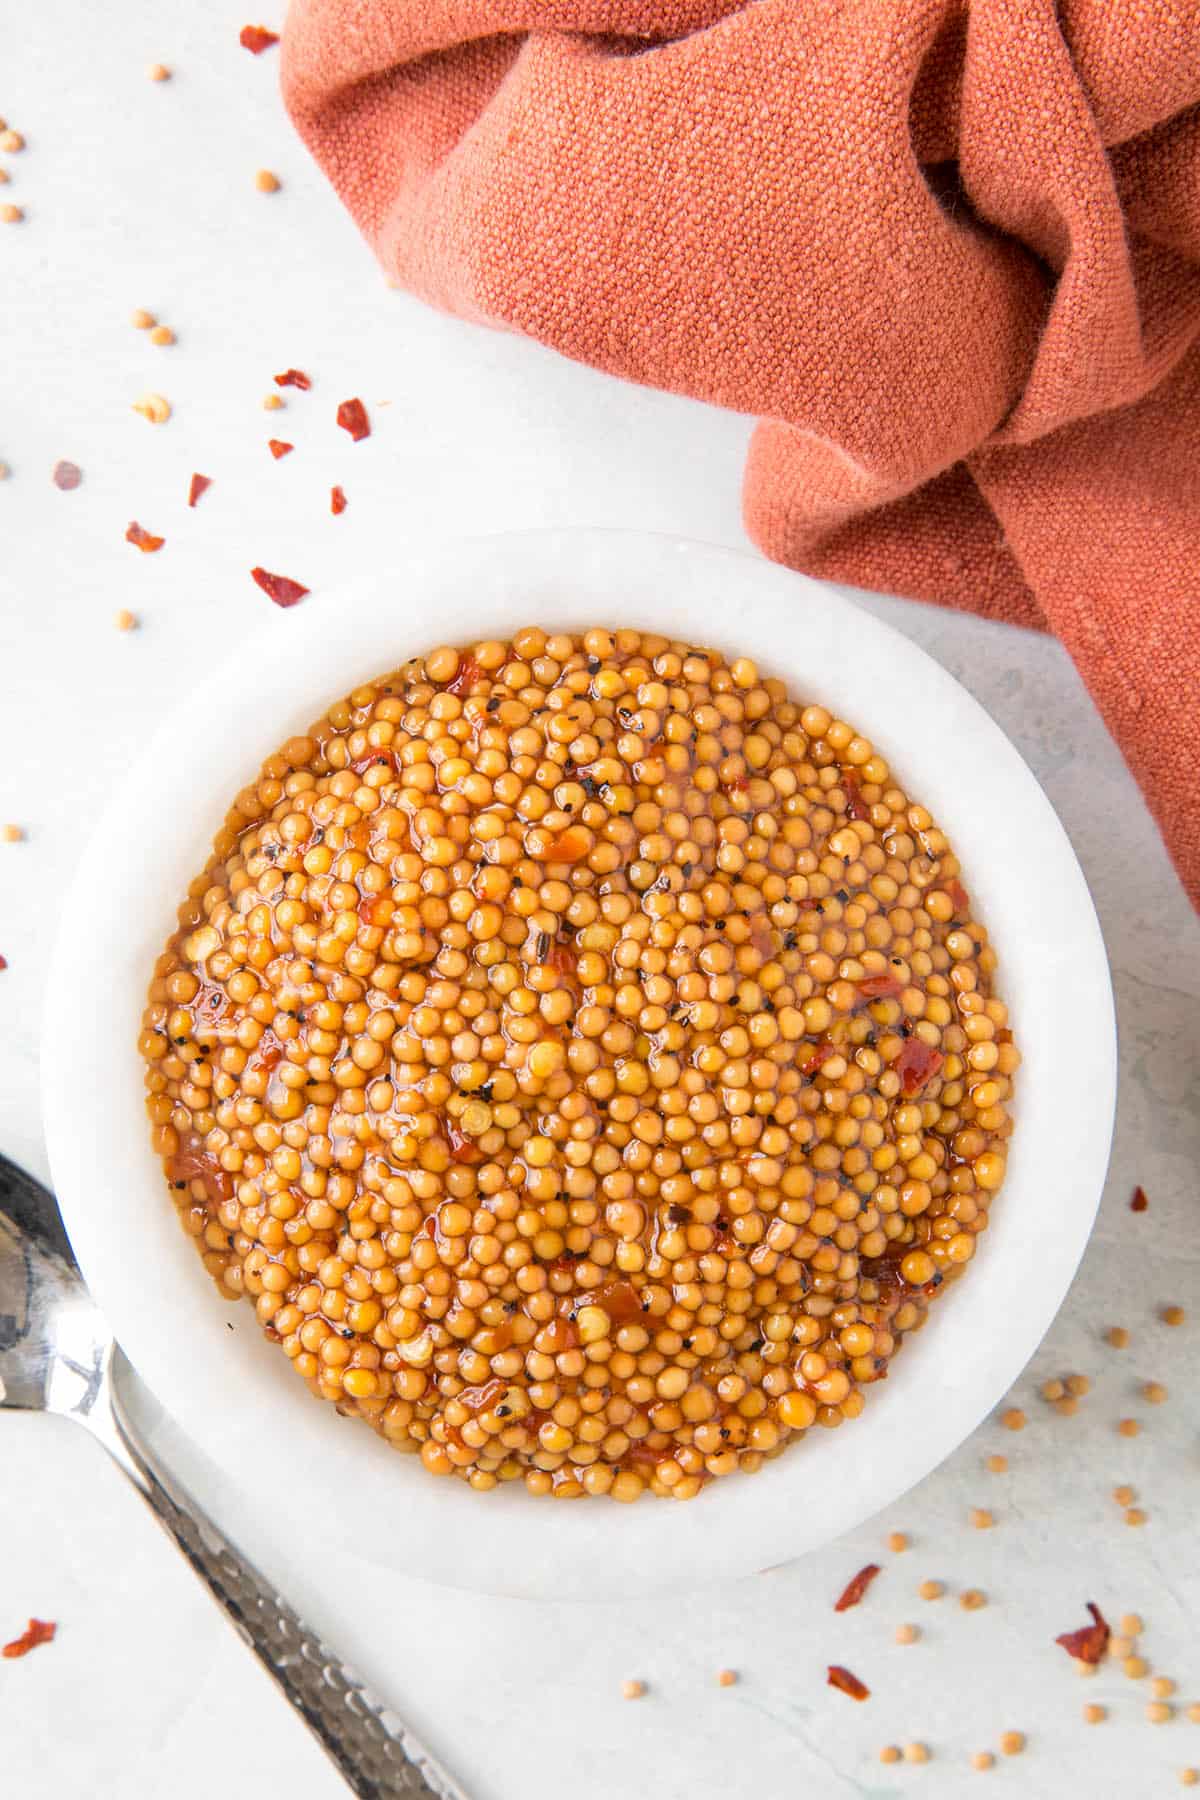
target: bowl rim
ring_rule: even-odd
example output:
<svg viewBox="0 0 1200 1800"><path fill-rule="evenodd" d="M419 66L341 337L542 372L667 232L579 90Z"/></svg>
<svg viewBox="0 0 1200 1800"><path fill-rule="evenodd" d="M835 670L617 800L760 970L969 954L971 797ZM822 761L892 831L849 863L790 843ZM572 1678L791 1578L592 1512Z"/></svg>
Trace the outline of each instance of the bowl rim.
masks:
<svg viewBox="0 0 1200 1800"><path fill-rule="evenodd" d="M1068 837L1032 772L982 706L926 652L835 589L738 551L642 532L573 529L495 534L408 548L386 572L374 571L268 618L165 720L104 811L64 899L46 992L41 1086L49 1157L67 1229L93 1293L134 1365L178 1423L251 1501L294 1515L317 1549L323 1536L344 1546L346 1516L362 1522L367 1558L451 1585L531 1596L602 1597L751 1573L821 1545L882 1509L943 1461L1007 1393L1057 1313L1090 1236L1107 1165L1115 1105L1116 1043L1111 979L1094 905ZM834 705L878 743L905 785L945 826L1000 950L999 992L1010 1001L1023 1059L1009 1174L975 1268L943 1298L849 1432L817 1432L754 1477L715 1482L692 1504L546 1506L514 1483L485 1496L439 1480L314 1401L263 1341L247 1308L222 1303L162 1197L160 1168L146 1139L135 1028L155 949L164 942L189 873L201 868L227 802L270 752L338 695L433 643L507 634L530 619L577 629L599 618L741 651L800 695ZM105 973L81 993L76 971L81 942ZM62 1082L81 1041L94 1045L84 1081ZM262 667L270 667L270 704L262 704Z"/></svg>

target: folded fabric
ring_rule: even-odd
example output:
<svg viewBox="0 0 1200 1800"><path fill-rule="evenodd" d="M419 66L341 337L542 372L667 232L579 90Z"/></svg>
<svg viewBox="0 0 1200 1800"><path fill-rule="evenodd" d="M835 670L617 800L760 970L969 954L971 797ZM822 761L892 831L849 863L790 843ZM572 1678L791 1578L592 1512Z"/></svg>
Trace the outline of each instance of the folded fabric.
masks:
<svg viewBox="0 0 1200 1800"><path fill-rule="evenodd" d="M1194 901L1200 900L1200 613L1194 569L1200 529L1200 4L1185 0L595 0L293 0L284 39L283 88L293 120L391 274L433 303L471 319L519 331L613 373L758 415L743 496L748 529L769 556L820 575L900 592L1055 631L1068 647L1144 790Z"/></svg>

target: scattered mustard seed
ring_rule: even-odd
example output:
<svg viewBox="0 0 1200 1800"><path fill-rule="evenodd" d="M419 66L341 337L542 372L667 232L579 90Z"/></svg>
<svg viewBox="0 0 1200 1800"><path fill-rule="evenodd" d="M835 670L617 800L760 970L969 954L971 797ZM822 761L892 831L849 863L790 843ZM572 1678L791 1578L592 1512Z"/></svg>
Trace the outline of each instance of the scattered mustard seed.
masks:
<svg viewBox="0 0 1200 1800"><path fill-rule="evenodd" d="M931 1754L926 1744L919 1742L913 1742L904 1746L902 1754L906 1762L918 1764L928 1762Z"/></svg>
<svg viewBox="0 0 1200 1800"><path fill-rule="evenodd" d="M14 153L25 149L25 141L21 133L13 129L9 128L0 133L0 151Z"/></svg>
<svg viewBox="0 0 1200 1800"><path fill-rule="evenodd" d="M1136 1490L1128 1485L1120 1485L1112 1490L1112 1498L1120 1507L1127 1507L1133 1504L1136 1498ZM1130 1633L1126 1635L1137 1635L1137 1633Z"/></svg>
<svg viewBox="0 0 1200 1800"><path fill-rule="evenodd" d="M1171 1304L1162 1308L1160 1315L1162 1322L1173 1327L1181 1325L1185 1322L1186 1316L1185 1310L1181 1305Z"/></svg>
<svg viewBox="0 0 1200 1800"><path fill-rule="evenodd" d="M929 1601L941 1598L945 1592L944 1584L938 1580L928 1579L921 1583L918 1592L920 1598Z"/></svg>
<svg viewBox="0 0 1200 1800"><path fill-rule="evenodd" d="M155 393L148 393L132 405L132 409L153 424L160 424L170 419L172 410L168 401L162 395Z"/></svg>
<svg viewBox="0 0 1200 1800"><path fill-rule="evenodd" d="M8 479L11 473L10 466L3 462L0 462L0 481Z"/></svg>
<svg viewBox="0 0 1200 1800"><path fill-rule="evenodd" d="M1114 1634L1109 1638L1108 1649L1108 1656L1115 1660L1122 1660L1132 1655L1134 1651L1134 1640L1132 1636L1125 1634Z"/></svg>
<svg viewBox="0 0 1200 1800"><path fill-rule="evenodd" d="M160 63L151 63L146 70L147 79L156 83L170 80L171 72L168 67Z"/></svg>
<svg viewBox="0 0 1200 1800"><path fill-rule="evenodd" d="M1194 1723L1200 1723L1200 1703L1191 1703L1187 1709L1187 1718Z"/></svg>
<svg viewBox="0 0 1200 1800"><path fill-rule="evenodd" d="M963 1591L960 1596L960 1606L966 1610L978 1610L987 1605L987 1597L981 1590L970 1588Z"/></svg>
<svg viewBox="0 0 1200 1800"><path fill-rule="evenodd" d="M261 169L255 173L255 187L259 192L270 193L278 191L281 186L279 179L272 171Z"/></svg>
<svg viewBox="0 0 1200 1800"><path fill-rule="evenodd" d="M1159 1724L1167 1722L1174 1717L1174 1708L1165 1702L1152 1701L1145 1706L1145 1716L1147 1721L1153 1724Z"/></svg>
<svg viewBox="0 0 1200 1800"><path fill-rule="evenodd" d="M131 312L129 322L136 330L147 330L154 326L156 322L154 314L142 308L136 308Z"/></svg>
<svg viewBox="0 0 1200 1800"><path fill-rule="evenodd" d="M884 1764L893 1764L901 1760L901 1751L898 1746L889 1744L880 1748L877 1759Z"/></svg>
<svg viewBox="0 0 1200 1800"><path fill-rule="evenodd" d="M1019 1408L1008 1408L1001 1416L1000 1423L1007 1429L1014 1431L1022 1430L1027 1422L1025 1413Z"/></svg>
<svg viewBox="0 0 1200 1800"><path fill-rule="evenodd" d="M1068 1393L1077 1397L1086 1396L1090 1391L1090 1379L1083 1374L1072 1374L1066 1378L1065 1385Z"/></svg>
<svg viewBox="0 0 1200 1800"><path fill-rule="evenodd" d="M986 1469L995 1474L1001 1474L1007 1472L1009 1466L1007 1457L1000 1454L991 1454L986 1459Z"/></svg>
<svg viewBox="0 0 1200 1800"><path fill-rule="evenodd" d="M137 618L130 610L122 608L114 615L114 623L117 629L122 632L127 632L135 628L137 624Z"/></svg>
<svg viewBox="0 0 1200 1800"><path fill-rule="evenodd" d="M995 1523L994 1516L990 1510L979 1508L973 1508L970 1514L970 1523L974 1528L982 1530L992 1528Z"/></svg>
<svg viewBox="0 0 1200 1800"><path fill-rule="evenodd" d="M1117 1427L1119 1434L1126 1437L1132 1437L1138 1435L1141 1429L1140 1423L1136 1418L1128 1417L1120 1420Z"/></svg>
<svg viewBox="0 0 1200 1800"><path fill-rule="evenodd" d="M270 411L279 410L284 407L285 403L281 395L271 392L264 397L263 404L263 408Z"/></svg>
<svg viewBox="0 0 1200 1800"><path fill-rule="evenodd" d="M995 1756L990 1751L976 1751L971 1757L971 1765L975 1770L985 1771L995 1767Z"/></svg>
<svg viewBox="0 0 1200 1800"><path fill-rule="evenodd" d="M908 1550L910 1546L910 1540L908 1536L901 1532L894 1531L889 1534L887 1541L887 1548L894 1553L901 1553Z"/></svg>
<svg viewBox="0 0 1200 1800"><path fill-rule="evenodd" d="M1082 1716L1084 1721L1089 1724L1094 1724L1105 1721L1108 1715L1106 1706L1094 1703L1088 1703L1082 1709Z"/></svg>
<svg viewBox="0 0 1200 1800"><path fill-rule="evenodd" d="M1111 1347L1121 1349L1128 1347L1130 1340L1130 1333L1126 1328L1119 1326L1112 1326L1106 1334L1106 1340Z"/></svg>
<svg viewBox="0 0 1200 1800"><path fill-rule="evenodd" d="M1137 1637L1141 1635L1144 1629L1144 1625L1140 1615L1131 1613L1122 1616L1120 1623L1120 1631L1124 1634L1131 1637Z"/></svg>
<svg viewBox="0 0 1200 1800"><path fill-rule="evenodd" d="M1002 1734L999 1741L999 1747L1004 1755L1011 1756L1022 1753L1026 1747L1026 1735L1018 1731L1009 1731Z"/></svg>
<svg viewBox="0 0 1200 1800"><path fill-rule="evenodd" d="M1164 1699L1173 1695L1176 1690L1176 1684L1173 1679L1163 1676L1152 1678L1150 1685L1153 1696L1157 1699Z"/></svg>
<svg viewBox="0 0 1200 1800"><path fill-rule="evenodd" d="M1143 1658L1137 1655L1130 1655L1125 1658L1122 1665L1124 1674L1129 1678L1137 1680L1146 1676L1149 1671L1149 1665Z"/></svg>
<svg viewBox="0 0 1200 1800"><path fill-rule="evenodd" d="M1076 1674L1081 1678L1087 1679L1095 1677L1098 1672L1098 1665L1078 1657L1075 1661Z"/></svg>
<svg viewBox="0 0 1200 1800"><path fill-rule="evenodd" d="M1063 1381L1056 1379L1049 1379L1043 1383L1040 1391L1042 1398L1048 1402L1052 1402L1062 1398L1065 1391Z"/></svg>
<svg viewBox="0 0 1200 1800"><path fill-rule="evenodd" d="M1147 1520L1147 1515L1145 1511L1137 1507L1129 1507L1124 1514L1124 1521L1128 1526L1137 1527L1143 1525Z"/></svg>
<svg viewBox="0 0 1200 1800"><path fill-rule="evenodd" d="M722 1687L728 1687L736 1684L739 1678L736 1672L730 1669L721 1669L717 1675L717 1684Z"/></svg>
<svg viewBox="0 0 1200 1800"><path fill-rule="evenodd" d="M900 1624L895 1631L895 1642L899 1645L909 1645L917 1641L920 1635L919 1628L912 1624Z"/></svg>
<svg viewBox="0 0 1200 1800"><path fill-rule="evenodd" d="M627 1679L621 1683L621 1694L624 1699L631 1700L643 1697L646 1692L646 1685L643 1681L635 1679Z"/></svg>
<svg viewBox="0 0 1200 1800"><path fill-rule="evenodd" d="M17 223L22 221L25 216L23 208L13 203L6 203L0 206L0 221L7 223Z"/></svg>
<svg viewBox="0 0 1200 1800"><path fill-rule="evenodd" d="M176 340L175 332L168 326L164 324L160 324L151 329L149 335L149 341L156 346L168 346L174 344Z"/></svg>
<svg viewBox="0 0 1200 1800"><path fill-rule="evenodd" d="M14 823L9 823L0 828L0 839L7 843L16 843L22 841L25 835L21 826Z"/></svg>
<svg viewBox="0 0 1200 1800"><path fill-rule="evenodd" d="M1179 1778L1180 1785L1187 1786L1194 1786L1200 1783L1200 1771L1191 1766L1180 1769Z"/></svg>
<svg viewBox="0 0 1200 1800"><path fill-rule="evenodd" d="M1168 1390L1164 1385L1156 1381L1150 1381L1143 1385L1142 1392L1144 1399L1149 1403L1157 1405L1162 1403L1168 1398Z"/></svg>
<svg viewBox="0 0 1200 1800"><path fill-rule="evenodd" d="M1075 1396L1068 1394L1054 1402L1055 1411L1064 1416L1073 1416L1078 1410L1078 1401Z"/></svg>

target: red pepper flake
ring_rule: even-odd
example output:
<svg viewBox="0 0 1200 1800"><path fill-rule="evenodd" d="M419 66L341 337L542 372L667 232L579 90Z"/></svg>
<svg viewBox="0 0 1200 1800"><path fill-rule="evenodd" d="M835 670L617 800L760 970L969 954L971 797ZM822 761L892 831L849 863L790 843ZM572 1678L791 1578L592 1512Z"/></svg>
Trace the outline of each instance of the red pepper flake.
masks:
<svg viewBox="0 0 1200 1800"><path fill-rule="evenodd" d="M148 532L135 521L130 523L125 534L125 539L144 553L153 553L161 549L165 542L164 538Z"/></svg>
<svg viewBox="0 0 1200 1800"><path fill-rule="evenodd" d="M835 1045L827 1040L821 1040L814 1045L810 1053L799 1066L800 1073L807 1075L816 1074L825 1063L838 1053Z"/></svg>
<svg viewBox="0 0 1200 1800"><path fill-rule="evenodd" d="M61 460L56 463L52 472L52 479L55 486L63 491L73 491L81 485L83 474L78 465L66 460Z"/></svg>
<svg viewBox="0 0 1200 1800"><path fill-rule="evenodd" d="M919 1094L927 1083L943 1066L944 1058L941 1052L933 1048L917 1037L912 1037L904 1040L899 1055L892 1066L900 1076L902 1094L910 1099Z"/></svg>
<svg viewBox="0 0 1200 1800"><path fill-rule="evenodd" d="M484 1154L473 1140L460 1130L452 1119L444 1116L444 1124L452 1160L462 1164L478 1164L484 1160Z"/></svg>
<svg viewBox="0 0 1200 1800"><path fill-rule="evenodd" d="M1087 1602L1087 1609L1093 1620L1093 1624L1074 1631L1058 1635L1055 1640L1071 1657L1091 1665L1098 1664L1106 1653L1110 1637L1110 1628L1095 1603Z"/></svg>
<svg viewBox="0 0 1200 1800"><path fill-rule="evenodd" d="M630 1282L618 1278L604 1281L594 1288L587 1291L587 1304L603 1308L615 1325L629 1323L641 1317L643 1309L640 1295Z"/></svg>
<svg viewBox="0 0 1200 1800"><path fill-rule="evenodd" d="M870 807L862 796L859 778L854 769L843 769L841 773L841 783L847 794L846 814L851 820L870 821Z"/></svg>
<svg viewBox="0 0 1200 1800"><path fill-rule="evenodd" d="M268 447L273 457L278 460L290 454L294 450L294 445L288 442L272 438L268 440Z"/></svg>
<svg viewBox="0 0 1200 1800"><path fill-rule="evenodd" d="M356 397L339 404L336 417L338 426L347 431L355 442L362 440L370 435L370 424L363 402Z"/></svg>
<svg viewBox="0 0 1200 1800"><path fill-rule="evenodd" d="M961 884L957 879L952 879L945 884L947 894L951 899L956 917L966 917L969 912L970 903L968 894Z"/></svg>
<svg viewBox="0 0 1200 1800"><path fill-rule="evenodd" d="M839 1613L858 1605L873 1581L880 1572L880 1565L869 1563L862 1568L850 1581L835 1603L834 1610Z"/></svg>
<svg viewBox="0 0 1200 1800"><path fill-rule="evenodd" d="M255 566L250 572L253 579L275 604L283 608L289 608L299 602L310 590L301 584L285 576L270 573L260 566Z"/></svg>
<svg viewBox="0 0 1200 1800"><path fill-rule="evenodd" d="M243 27L239 35L239 41L242 47L257 55L279 42L279 35L261 25L248 25Z"/></svg>
<svg viewBox="0 0 1200 1800"><path fill-rule="evenodd" d="M212 484L211 479L199 473L194 473L191 478L189 486L187 503L190 508L194 508L198 501Z"/></svg>
<svg viewBox="0 0 1200 1800"><path fill-rule="evenodd" d="M902 983L893 975L886 973L866 977L855 984L862 999L869 1001L898 996L902 991Z"/></svg>
<svg viewBox="0 0 1200 1800"><path fill-rule="evenodd" d="M552 836L545 849L537 854L537 859L544 862L573 864L579 862L587 855L589 846L587 838L579 830L569 827L562 832Z"/></svg>
<svg viewBox="0 0 1200 1800"><path fill-rule="evenodd" d="M863 1682L846 1668L839 1665L828 1665L827 1684L845 1693L855 1700L861 1702L869 1697L870 1691Z"/></svg>
<svg viewBox="0 0 1200 1800"><path fill-rule="evenodd" d="M294 387L303 391L309 390L312 384L309 376L302 371L294 368L290 368L285 371L274 376L275 385L281 388L288 387Z"/></svg>
<svg viewBox="0 0 1200 1800"><path fill-rule="evenodd" d="M348 503L344 490L339 484L331 488L331 512L335 517L345 511Z"/></svg>
<svg viewBox="0 0 1200 1800"><path fill-rule="evenodd" d="M0 954L0 972L2 972L9 967L6 957Z"/></svg>
<svg viewBox="0 0 1200 1800"><path fill-rule="evenodd" d="M56 1634L56 1623L30 1618L26 1631L22 1635L5 1645L0 1653L4 1658L13 1659L25 1656L33 1649L43 1644L53 1641Z"/></svg>
<svg viewBox="0 0 1200 1800"><path fill-rule="evenodd" d="M480 664L474 656L468 655L462 659L455 674L445 685L445 691L460 696L470 693L482 672Z"/></svg>
<svg viewBox="0 0 1200 1800"><path fill-rule="evenodd" d="M1131 1211L1140 1213L1146 1211L1149 1206L1149 1201L1143 1188L1139 1184L1135 1188L1129 1204Z"/></svg>

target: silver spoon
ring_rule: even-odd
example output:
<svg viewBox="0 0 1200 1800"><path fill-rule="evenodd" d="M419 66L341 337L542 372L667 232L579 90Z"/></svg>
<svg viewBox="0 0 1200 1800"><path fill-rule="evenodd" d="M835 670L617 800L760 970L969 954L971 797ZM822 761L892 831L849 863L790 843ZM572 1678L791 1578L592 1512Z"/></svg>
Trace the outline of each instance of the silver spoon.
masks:
<svg viewBox="0 0 1200 1800"><path fill-rule="evenodd" d="M72 1252L54 1195L0 1154L0 1408L50 1412L76 1419L98 1439L132 1482L361 1800L467 1799L428 1752L343 1663L326 1648L197 1507L136 1445L113 1378L125 1361L86 1287Z"/></svg>

